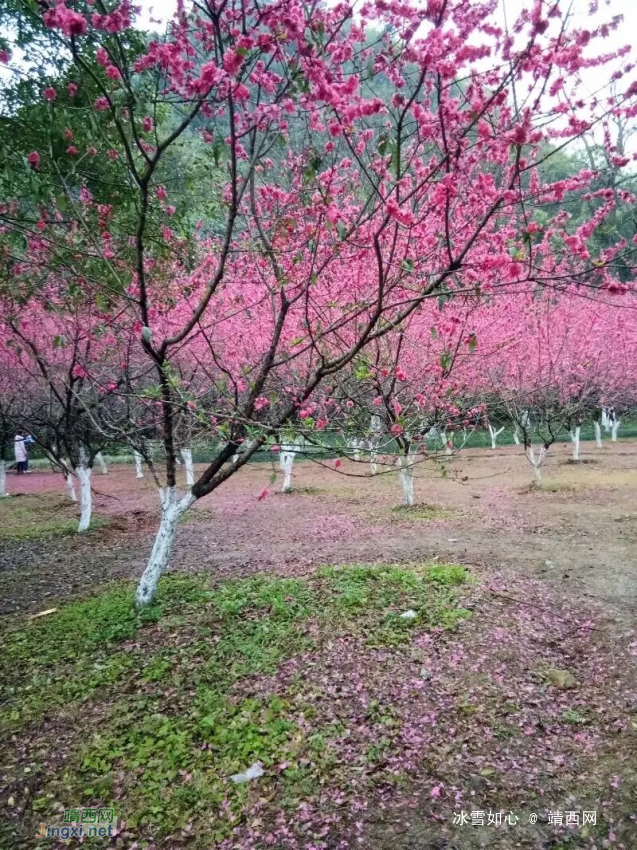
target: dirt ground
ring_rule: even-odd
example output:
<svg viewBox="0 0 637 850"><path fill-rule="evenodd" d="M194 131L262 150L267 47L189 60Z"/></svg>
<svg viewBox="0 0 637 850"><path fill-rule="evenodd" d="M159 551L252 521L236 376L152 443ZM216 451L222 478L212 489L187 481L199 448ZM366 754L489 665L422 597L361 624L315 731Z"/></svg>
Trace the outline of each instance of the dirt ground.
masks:
<svg viewBox="0 0 637 850"><path fill-rule="evenodd" d="M233 579L263 571L280 576L309 576L322 564L455 562L471 567L478 584L469 586L462 604L473 613L458 632L420 636L409 652L362 648L329 638L306 663L301 690L350 724L376 740L381 733L358 712L360 690L368 690L402 719L394 769L410 778L405 787L381 784L363 792L359 783L377 768L366 765L358 779L330 792L331 775L314 811L302 803L313 840L301 846L332 850L361 846L375 850L476 850L483 847L565 850L572 847L637 849L635 742L637 727L636 611L637 607L637 442L622 441L599 449L584 443L581 464L572 464L568 445L553 446L545 467L543 487L531 488L532 471L520 448L464 451L443 466L417 465L415 479L416 508L400 509L401 491L395 470L364 478L368 466L351 462L295 463L292 494L279 494L281 479L269 486L272 464L249 466L184 516L175 546L171 569ZM139 576L150 551L159 515L159 501L152 480L136 481L133 467L123 465L94 476L96 527L85 535L68 534L68 523L78 510L65 500L62 477L46 471L8 480L13 497L0 503L0 612L8 625L67 598L91 594L113 579ZM25 732L4 752L3 778L19 811L9 813L10 835L15 836L25 810L25 765L57 775L50 751L57 746L59 717ZM538 812L539 820L517 825L514 833L453 827L452 811L473 806ZM595 833L555 831L547 813L554 807L599 810L602 827ZM211 847L252 850L289 845L259 838L261 798L256 794L251 817L245 818L232 840ZM276 673L246 680L248 691L288 694L286 676L295 670L296 659ZM136 832L122 833L116 847L176 848L190 845L187 834L138 845ZM39 529L66 527L67 534L18 534L21 508L38 512ZM85 746L74 706L64 759ZM546 670L572 672L577 688L547 687ZM344 737L339 771L351 763L354 739ZM81 704L85 723L102 709L90 701ZM132 677L128 699L137 699L138 681ZM295 815L280 830L299 826ZM350 815L340 813L346 793ZM157 684L165 700L174 692Z"/></svg>
<svg viewBox="0 0 637 850"><path fill-rule="evenodd" d="M335 563L409 562L433 558L545 578L547 600L556 594L599 601L626 626L634 625L637 608L637 442L620 441L597 450L591 442L583 444L582 463L569 463L569 446L553 446L544 469L543 489L530 489L531 470L520 448L464 451L447 464L445 474L425 462L415 468L415 501L428 509L406 512L395 509L402 500L396 473L390 470L372 478L359 476L368 471L367 465L346 461L337 471L332 460L324 466L308 461L295 463L292 494L279 494L281 476L263 500L257 498L268 484L273 467L266 463L247 467L190 511L181 526L173 557L173 570L207 571L220 576L241 576L264 570L285 574L305 574L317 565ZM135 480L133 467L121 465L104 476L94 472L95 514L109 517L109 524L83 537L72 535L40 539L0 540L0 612L25 612L40 608L48 600L89 591L113 578L138 576L149 553L159 513L157 493L151 479ZM12 493L41 494L43 516L73 516L74 508L65 502L62 477L47 471L25 477L8 476Z"/></svg>

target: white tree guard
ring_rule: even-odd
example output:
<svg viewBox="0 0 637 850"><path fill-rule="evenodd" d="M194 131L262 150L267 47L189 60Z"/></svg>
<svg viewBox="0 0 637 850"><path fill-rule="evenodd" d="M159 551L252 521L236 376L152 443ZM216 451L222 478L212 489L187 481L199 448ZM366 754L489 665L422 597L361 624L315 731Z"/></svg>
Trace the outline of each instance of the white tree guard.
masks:
<svg viewBox="0 0 637 850"><path fill-rule="evenodd" d="M190 492L180 498L176 488L172 487L166 489L163 494L161 519L159 528L148 563L141 577L136 593L136 606L142 607L151 603L155 596L159 579L168 566L179 519L196 500L194 495Z"/></svg>
<svg viewBox="0 0 637 850"><path fill-rule="evenodd" d="M98 452L95 459L96 459L100 467L101 473L105 475L109 472L105 461L101 453L102 452Z"/></svg>
<svg viewBox="0 0 637 850"><path fill-rule="evenodd" d="M143 461L142 455L138 452L134 450L134 457L136 472L136 479L143 479L144 477L142 466L142 459Z"/></svg>
<svg viewBox="0 0 637 850"><path fill-rule="evenodd" d="M594 428L596 444L596 448L602 448L603 446L601 427L599 422L595 420L594 424Z"/></svg>
<svg viewBox="0 0 637 850"><path fill-rule="evenodd" d="M547 455L547 450L545 446L541 447L537 456L532 446L528 446L525 451L528 460L533 468L535 476L535 481L537 485L541 485L541 470Z"/></svg>
<svg viewBox="0 0 637 850"><path fill-rule="evenodd" d="M580 441L581 427L577 426L574 430L572 428L570 431L570 436L573 444L572 459L577 462L580 458Z"/></svg>
<svg viewBox="0 0 637 850"><path fill-rule="evenodd" d="M186 483L188 487L192 487L195 483L194 476L194 470L192 458L192 451L188 448L181 448L181 455L184 462L186 474Z"/></svg>
<svg viewBox="0 0 637 850"><path fill-rule="evenodd" d="M0 460L0 498L9 496L6 490L6 463L4 460Z"/></svg>

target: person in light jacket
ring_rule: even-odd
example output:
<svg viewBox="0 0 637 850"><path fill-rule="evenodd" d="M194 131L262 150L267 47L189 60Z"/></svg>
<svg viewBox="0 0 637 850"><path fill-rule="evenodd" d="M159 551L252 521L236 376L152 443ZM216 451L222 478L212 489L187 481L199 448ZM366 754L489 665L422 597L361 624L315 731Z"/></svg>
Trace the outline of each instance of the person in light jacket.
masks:
<svg viewBox="0 0 637 850"><path fill-rule="evenodd" d="M15 436L14 443L14 451L16 463L16 468L17 474L22 474L27 472L28 460L28 456L25 437L22 433L18 432Z"/></svg>

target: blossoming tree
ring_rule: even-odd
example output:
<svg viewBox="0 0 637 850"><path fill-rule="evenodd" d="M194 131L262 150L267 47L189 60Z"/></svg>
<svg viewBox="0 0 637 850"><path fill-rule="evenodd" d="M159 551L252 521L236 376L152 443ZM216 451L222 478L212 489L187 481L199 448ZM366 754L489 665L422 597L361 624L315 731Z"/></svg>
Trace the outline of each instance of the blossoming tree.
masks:
<svg viewBox="0 0 637 850"><path fill-rule="evenodd" d="M588 98L579 86L579 71L618 59L618 55L599 55L594 43L605 31L569 30L558 2L535 1L521 13L510 35L499 26L495 1L429 0L423 4L371 2L356 10L346 1L331 6L288 0L263 4L248 0L180 6L165 38L142 39L132 31L133 9L126 0L89 9L82 3L61 2L43 11L42 20L71 57L64 81L55 76L43 90L48 145L24 152L20 167L46 187L35 204L8 203L1 214L6 257L20 267L26 249L15 233L39 231L54 257L63 241L78 279L101 280L109 298L119 300L140 351L155 372L165 460L161 525L137 594L138 604L149 603L169 559L179 517L191 504L219 487L279 430L298 418L323 384L354 360L367 345L399 328L428 297L490 289L541 276L527 212L536 203L559 203L589 183L590 174L547 185L533 167L614 111L631 109L637 87L628 83L612 105ZM218 452L184 495L177 491L175 360L199 348L215 384L213 415L220 435ZM186 165L177 188L166 166L181 144L197 135L206 151ZM193 224L185 186L208 184L214 204ZM552 252L575 252L586 237L563 228L565 239ZM105 173L118 189L104 197ZM594 230L600 217L595 211L586 226ZM594 268L591 263L578 266L578 276ZM524 102L512 95L524 86Z"/></svg>

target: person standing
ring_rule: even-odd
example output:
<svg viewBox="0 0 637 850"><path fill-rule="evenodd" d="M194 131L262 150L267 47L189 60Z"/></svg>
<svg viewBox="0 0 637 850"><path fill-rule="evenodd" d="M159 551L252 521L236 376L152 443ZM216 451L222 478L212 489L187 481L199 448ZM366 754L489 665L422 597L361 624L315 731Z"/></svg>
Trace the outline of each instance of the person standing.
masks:
<svg viewBox="0 0 637 850"><path fill-rule="evenodd" d="M16 463L16 468L17 474L22 474L27 471L28 457L25 440L25 436L20 432L15 435L14 444L14 451Z"/></svg>

